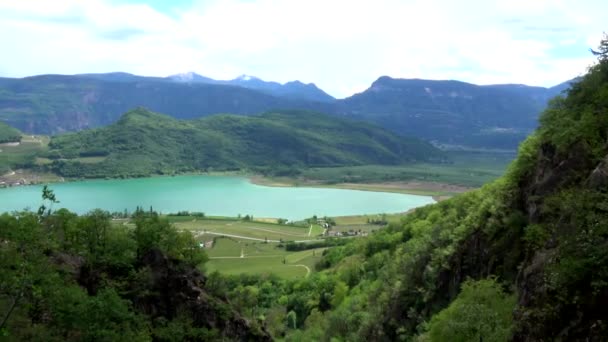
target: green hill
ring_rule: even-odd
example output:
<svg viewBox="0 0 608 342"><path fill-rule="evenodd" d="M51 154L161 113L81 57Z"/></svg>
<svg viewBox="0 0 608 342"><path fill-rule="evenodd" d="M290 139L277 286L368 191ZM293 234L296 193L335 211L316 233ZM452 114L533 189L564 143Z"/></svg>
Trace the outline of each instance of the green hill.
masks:
<svg viewBox="0 0 608 342"><path fill-rule="evenodd" d="M22 135L20 131L2 122L0 122L0 143L15 142L19 142L21 139L21 135Z"/></svg>
<svg viewBox="0 0 608 342"><path fill-rule="evenodd" d="M48 157L54 160L50 168L64 176L102 177L141 176L153 174L172 174L178 172L236 170L249 169L276 174L288 174L304 167L377 164L395 165L408 162L440 160L444 158L441 152L429 144L416 139L399 137L380 128L369 124L303 111L291 111L271 112L257 116L218 115L194 120L179 120L140 108L124 114L118 122L107 127L57 136L50 141Z"/></svg>

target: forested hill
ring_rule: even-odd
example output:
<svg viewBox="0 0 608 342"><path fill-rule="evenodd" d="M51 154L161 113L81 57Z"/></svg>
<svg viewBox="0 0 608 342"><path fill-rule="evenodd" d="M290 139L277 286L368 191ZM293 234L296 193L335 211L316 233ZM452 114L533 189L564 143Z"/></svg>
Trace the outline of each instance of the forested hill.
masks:
<svg viewBox="0 0 608 342"><path fill-rule="evenodd" d="M418 139L401 137L369 124L306 111L289 111L271 112L257 116L217 115L195 120L179 120L140 108L124 114L118 122L107 127L56 136L51 140L47 157L54 160L50 167L61 175L79 177L104 177L141 176L153 174L172 174L177 172L254 169L258 171L272 170L275 174L283 172L288 173L303 167L375 164L398 164L416 161L442 161L445 155L431 145Z"/></svg>
<svg viewBox="0 0 608 342"><path fill-rule="evenodd" d="M21 140L21 132L18 130L8 125L1 122L0 123L0 143L15 142L17 142Z"/></svg>

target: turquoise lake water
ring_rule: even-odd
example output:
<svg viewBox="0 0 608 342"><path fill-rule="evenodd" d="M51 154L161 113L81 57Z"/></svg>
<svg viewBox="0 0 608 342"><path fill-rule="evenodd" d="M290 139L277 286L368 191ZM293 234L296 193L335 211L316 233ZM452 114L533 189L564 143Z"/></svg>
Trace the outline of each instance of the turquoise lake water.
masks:
<svg viewBox="0 0 608 342"><path fill-rule="evenodd" d="M401 212L435 202L428 196L350 190L297 187L269 187L252 184L246 177L200 176L192 176L159 177L119 180L94 180L51 184L50 186L60 203L53 206L54 210L63 207L81 214L96 208L112 211L134 210L138 205L147 209L151 206L162 214L185 210L203 212L208 215L233 216L250 214L256 217L278 217L293 220L315 216L336 216ZM41 186L24 186L0 189L0 211L4 212L26 209L37 210L41 203Z"/></svg>

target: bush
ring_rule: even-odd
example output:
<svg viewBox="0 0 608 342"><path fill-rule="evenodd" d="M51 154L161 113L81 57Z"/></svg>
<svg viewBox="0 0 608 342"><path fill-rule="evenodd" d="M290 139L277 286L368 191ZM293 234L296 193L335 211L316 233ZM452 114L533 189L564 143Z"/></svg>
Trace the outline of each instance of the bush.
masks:
<svg viewBox="0 0 608 342"><path fill-rule="evenodd" d="M463 283L461 292L448 308L444 309L433 317L428 325L428 335L431 341L482 341L486 342L493 341L506 341L510 338L512 329L512 313L516 303L515 295L506 294L499 283L493 278L476 281L469 280Z"/></svg>

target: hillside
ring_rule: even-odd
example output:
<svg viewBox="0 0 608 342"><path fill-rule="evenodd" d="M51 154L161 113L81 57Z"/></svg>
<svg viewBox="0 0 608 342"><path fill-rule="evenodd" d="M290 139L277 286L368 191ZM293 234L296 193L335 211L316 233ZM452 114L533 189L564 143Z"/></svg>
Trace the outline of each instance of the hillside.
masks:
<svg viewBox="0 0 608 342"><path fill-rule="evenodd" d="M276 296L287 295L285 310L295 312L297 329L287 329L288 340L417 341L604 341L608 333L608 248L608 147L606 143L608 128L608 38L604 38L600 60L580 82L573 85L566 98L553 101L541 117L540 126L520 147L519 154L503 178L482 188L416 211L365 240L361 240L328 250L318 267L322 272L293 289L287 286Z"/></svg>
<svg viewBox="0 0 608 342"><path fill-rule="evenodd" d="M22 135L20 131L4 123L0 122L0 143L15 142L19 142L21 139L21 135Z"/></svg>
<svg viewBox="0 0 608 342"><path fill-rule="evenodd" d="M325 105L314 102L272 96L255 90L229 85L194 83L187 84L172 82L162 79L137 76L121 73L70 76L56 75L47 75L16 79L0 79L0 120L27 133L54 134L108 125L117 121L123 113L135 107L142 106L158 112L167 113L176 118L186 119L195 118L217 113L228 113L251 115L277 108L296 108L322 110Z"/></svg>
<svg viewBox="0 0 608 342"><path fill-rule="evenodd" d="M202 274L194 266L203 267L206 257L187 230L179 231L153 212L136 211L129 221L112 222L109 215L97 210L81 217L61 209L0 215L0 271L0 305L5 318L0 331L14 340L115 340L121 338L136 340L234 340L347 341L604 341L608 333L608 208L608 36L599 50L599 62L568 91L567 97L554 100L541 117L539 128L520 146L519 154L504 177L482 188L415 211L364 238L347 239L345 243L325 249L315 271L304 279L290 281L271 276ZM272 113L250 118L222 116L190 121L180 121L139 109L124 115L115 126L57 137L59 151L83 153L131 156L128 148L143 152L154 139L165 142L169 131L195 136L200 128L222 127L226 131L247 135L247 127L269 121L283 125L308 123L318 131L353 130L357 124L324 117L309 120L301 113ZM46 187L43 196L48 206L57 200ZM139 147L128 141L128 131L141 140ZM209 138L224 144L221 134ZM265 137L275 137L268 124ZM296 142L301 133L290 135ZM387 142L392 135L384 133ZM158 126L169 128L159 132Z"/></svg>
<svg viewBox="0 0 608 342"><path fill-rule="evenodd" d="M375 164L393 165L416 161L441 161L444 155L429 144L416 139L399 137L380 128L368 124L310 112L298 111L271 112L257 116L218 115L189 121L178 120L140 108L124 114L118 122L107 127L57 136L50 141L48 157L54 161L50 166L54 171L64 176L104 177L139 176L154 174L172 174L176 172L249 169L276 174L289 174L306 167Z"/></svg>
<svg viewBox="0 0 608 342"><path fill-rule="evenodd" d="M343 100L334 100L313 84L290 82L283 84L263 81L253 77L242 77L229 81L218 81L190 73L164 78L138 76L125 73L69 75L45 75L18 79L0 78L0 120L27 133L54 134L108 125L117 121L124 112L140 106L181 119L190 119L221 113L252 115L280 108L310 110L354 118L375 123L403 136L414 136L451 147L463 145L469 147L514 150L521 141L537 127L539 113L546 107L548 100L565 89L569 82L550 88L509 85L479 86L462 82L396 79L381 77L367 90Z"/></svg>
<svg viewBox="0 0 608 342"><path fill-rule="evenodd" d="M512 149L536 128L539 113L545 108L548 100L562 91L564 87L553 88L531 87L523 85L502 85L480 86L458 81L436 81L416 79L395 79L384 76L375 81L369 89L346 99L338 104L338 112L347 116L374 122L401 134L414 136L446 145L459 145L477 147Z"/></svg>

